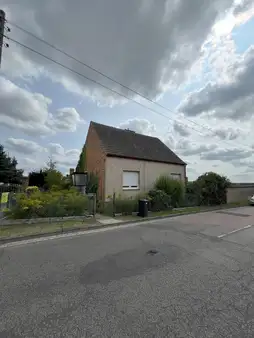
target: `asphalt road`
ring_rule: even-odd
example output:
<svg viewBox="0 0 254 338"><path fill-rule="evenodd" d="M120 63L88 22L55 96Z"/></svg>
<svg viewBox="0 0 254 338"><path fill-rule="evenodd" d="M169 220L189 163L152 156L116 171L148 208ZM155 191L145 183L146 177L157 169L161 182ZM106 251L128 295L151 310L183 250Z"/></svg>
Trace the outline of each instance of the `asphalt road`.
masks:
<svg viewBox="0 0 254 338"><path fill-rule="evenodd" d="M195 225L184 226L180 219L156 221L114 230L11 247L0 247L0 338L75 337L196 337L227 337L246 338L254 336L254 227L220 238L200 232Z"/></svg>

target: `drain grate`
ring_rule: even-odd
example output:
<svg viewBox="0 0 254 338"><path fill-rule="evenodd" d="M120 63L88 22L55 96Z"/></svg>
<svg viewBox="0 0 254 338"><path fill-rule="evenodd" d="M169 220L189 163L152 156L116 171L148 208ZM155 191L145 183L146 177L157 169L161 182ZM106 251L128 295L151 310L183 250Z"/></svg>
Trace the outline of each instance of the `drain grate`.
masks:
<svg viewBox="0 0 254 338"><path fill-rule="evenodd" d="M250 217L251 215L244 214L240 213L236 213L227 211L217 211L216 213L224 214L229 215L241 217Z"/></svg>

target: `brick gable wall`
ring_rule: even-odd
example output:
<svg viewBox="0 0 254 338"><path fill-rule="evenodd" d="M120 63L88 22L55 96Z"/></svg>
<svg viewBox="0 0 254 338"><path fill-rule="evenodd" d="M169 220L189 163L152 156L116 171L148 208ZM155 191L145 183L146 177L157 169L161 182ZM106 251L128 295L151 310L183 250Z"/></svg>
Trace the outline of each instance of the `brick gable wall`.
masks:
<svg viewBox="0 0 254 338"><path fill-rule="evenodd" d="M86 141L86 163L87 171L90 172L96 172L99 177L99 181L98 198L104 200L105 194L105 164L106 156L101 146L100 140L96 132L93 127L93 126L90 125L87 136Z"/></svg>

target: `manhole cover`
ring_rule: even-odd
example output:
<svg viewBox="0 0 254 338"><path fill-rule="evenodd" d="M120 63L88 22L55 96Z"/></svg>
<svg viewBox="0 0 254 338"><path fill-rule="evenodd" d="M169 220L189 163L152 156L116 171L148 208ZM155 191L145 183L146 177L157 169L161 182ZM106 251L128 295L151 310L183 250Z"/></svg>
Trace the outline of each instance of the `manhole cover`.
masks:
<svg viewBox="0 0 254 338"><path fill-rule="evenodd" d="M154 255L158 253L159 252L155 249L152 249L148 251L147 254L152 255Z"/></svg>

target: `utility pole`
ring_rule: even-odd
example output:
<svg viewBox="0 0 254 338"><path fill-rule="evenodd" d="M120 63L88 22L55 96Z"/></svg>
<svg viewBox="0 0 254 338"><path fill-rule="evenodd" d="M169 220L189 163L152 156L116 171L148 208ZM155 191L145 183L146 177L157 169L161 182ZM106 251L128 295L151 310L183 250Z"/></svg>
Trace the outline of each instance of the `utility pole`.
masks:
<svg viewBox="0 0 254 338"><path fill-rule="evenodd" d="M5 13L4 11L0 9L0 68L1 66L2 53L3 47L4 32L5 22Z"/></svg>

